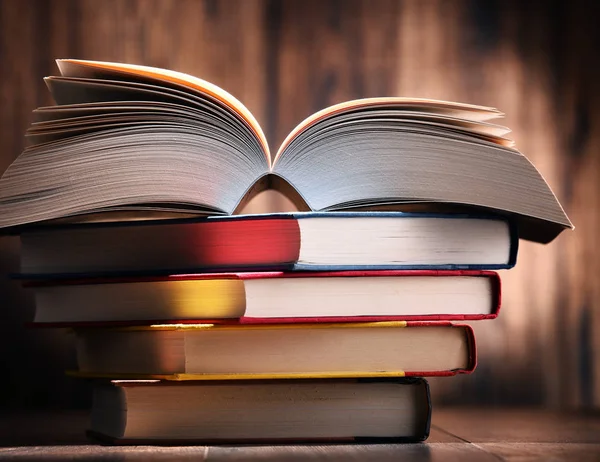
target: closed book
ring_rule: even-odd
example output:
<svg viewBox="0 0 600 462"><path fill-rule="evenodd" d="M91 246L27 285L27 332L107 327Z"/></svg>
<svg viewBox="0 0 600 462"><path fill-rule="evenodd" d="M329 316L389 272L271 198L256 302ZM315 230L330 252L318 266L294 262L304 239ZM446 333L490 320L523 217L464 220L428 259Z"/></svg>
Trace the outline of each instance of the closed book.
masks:
<svg viewBox="0 0 600 462"><path fill-rule="evenodd" d="M501 298L500 279L497 273L486 271L387 271L306 272L213 273L150 278L94 279L63 281L37 281L30 284L35 296L36 307L35 324L50 326L68 326L106 324L138 325L173 322L236 323L329 322L355 320L471 320L497 317Z"/></svg>
<svg viewBox="0 0 600 462"><path fill-rule="evenodd" d="M261 270L435 269L503 269L512 267L516 260L518 241L516 226L499 217L388 212L332 212L328 213L296 213L205 218L201 219L136 221L132 222L72 224L25 228L20 232L21 248L21 278L59 278L132 274L161 274Z"/></svg>
<svg viewBox="0 0 600 462"><path fill-rule="evenodd" d="M115 381L95 387L89 435L104 442L135 445L141 444L168 445L252 443L332 442L383 443L424 441L429 434L431 407L427 382L422 379L379 379L375 380L329 380L168 383L156 381Z"/></svg>
<svg viewBox="0 0 600 462"><path fill-rule="evenodd" d="M134 379L194 380L213 380L376 377L431 376L446 376L473 371L476 365L475 340L470 326L444 323L375 322L364 323L257 325L241 326L203 324L199 325L157 325L146 327L111 329L76 329L76 344L79 376Z"/></svg>

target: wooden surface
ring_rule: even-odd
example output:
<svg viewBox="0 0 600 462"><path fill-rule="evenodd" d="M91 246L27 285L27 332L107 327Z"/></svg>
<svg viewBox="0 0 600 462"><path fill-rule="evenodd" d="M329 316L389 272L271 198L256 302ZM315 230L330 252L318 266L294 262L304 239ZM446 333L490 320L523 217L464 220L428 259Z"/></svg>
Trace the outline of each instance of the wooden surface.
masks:
<svg viewBox="0 0 600 462"><path fill-rule="evenodd" d="M600 461L600 415L588 415L531 410L510 410L446 408L434 411L431 435L425 444L390 445L334 445L170 447L115 447L90 444L82 434L88 422L86 413L74 412L11 414L0 417L0 459L64 460L69 458L80 460L204 460L213 461L246 460L278 461L331 460L416 461L527 461Z"/></svg>
<svg viewBox="0 0 600 462"><path fill-rule="evenodd" d="M600 33L592 1L518 1L488 2L473 0L370 1L264 0L225 1L211 0L0 0L0 139L2 143L0 172L20 153L32 108L52 103L41 77L57 72L52 59L66 57L134 62L184 71L218 84L242 100L261 122L274 148L300 120L322 107L351 98L385 95L432 97L495 106L508 113L504 122L513 129L517 144L549 181L576 227L549 246L522 243L516 269L501 274L504 282L504 305L497 321L474 323L480 351L479 370L472 376L433 382L433 394L443 403L523 403L571 408L600 407L600 248L597 244L600 215L600 115L599 57ZM9 378L0 382L0 406L86 405L90 389L63 376L62 369L74 367L72 340L61 331L26 331L22 325L34 317L31 297L15 283L0 278L0 351L11 351L11 358L4 357L3 371ZM0 273L5 274L18 269L18 242L14 237L0 240Z"/></svg>

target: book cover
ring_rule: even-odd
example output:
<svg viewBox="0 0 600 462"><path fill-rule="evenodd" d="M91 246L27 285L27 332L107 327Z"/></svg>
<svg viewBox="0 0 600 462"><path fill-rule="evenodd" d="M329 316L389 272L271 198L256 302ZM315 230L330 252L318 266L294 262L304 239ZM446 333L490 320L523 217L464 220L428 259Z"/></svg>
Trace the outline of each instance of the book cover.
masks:
<svg viewBox="0 0 600 462"><path fill-rule="evenodd" d="M170 322L185 324L205 323L224 324L239 324L322 323L364 322L377 321L435 321L495 319L498 315L501 305L501 280L496 272L463 270L459 271L424 270L403 271L398 270L373 271L295 272L210 273L156 277L66 280L60 281L30 281L25 285L34 289L86 288L100 289L106 284L109 290L117 284L120 288L119 294L107 295L118 304L120 298L125 297L132 302L141 290L127 284L144 283L175 283L168 293L161 290L161 298L168 300L172 297L174 306L183 303L177 300L185 296L186 304L193 303L187 312L205 313L202 308L205 299L216 297L227 305L218 316L187 317L183 318L148 316L148 310L151 306L153 298L143 303L145 318L137 317L131 312L128 319L109 317L100 296L106 296L90 290L88 309L97 311L97 319L84 319L78 300L89 292L79 290L76 295L70 296L68 291L51 300L53 304L61 303L60 310L64 310L65 303L72 299L77 312L69 319L60 321L52 317L52 306L46 308L47 300L36 293L37 309L36 321L30 325L49 327L97 327L166 324ZM403 278L399 282L408 281L412 278L439 278L485 278L489 293L481 295L488 306L485 312L467 314L459 311L462 305L458 306L455 313L440 308L441 314L426 312L400 315L376 314L360 307L348 308L346 312L359 314L342 314L345 310L343 304L335 311L336 315L327 314L308 299L306 303L311 303L311 311L298 306L294 312L299 314L286 314L286 298L277 304L281 312L267 310L263 315L259 316L248 300L254 293L247 286L236 299L224 300L233 296L219 295L220 288L196 289L188 286L177 290L177 282L186 283L193 281L242 281L292 279L300 280L304 279L325 280L331 278L360 278L357 283L364 284L367 278ZM346 295L332 290L322 292L322 296L333 297L342 300ZM390 303L400 302L400 295L389 294ZM168 307L155 313L175 313ZM234 310L232 306L241 303L243 308ZM196 305L189 297L200 297ZM41 309L50 310L48 315L40 314ZM272 293L266 288L265 298ZM230 315L235 312L242 314L234 317ZM375 297L378 292L370 290ZM125 316L125 312L121 310L119 314ZM273 289L280 289L276 284ZM353 285L355 292L358 287ZM132 291L126 291L131 286ZM304 291L310 289L295 289Z"/></svg>
<svg viewBox="0 0 600 462"><path fill-rule="evenodd" d="M107 331L83 329L77 331L77 336L82 343L78 343L78 356L80 360L80 371L69 371L70 375L79 377L134 380L201 381L226 380L301 379L379 378L450 376L474 372L477 364L477 350L473 330L469 325L446 322L421 322L392 321L388 322L358 323L252 325L172 324L118 328ZM136 347L133 338L127 334L138 332L160 332L231 331L231 339L246 341L240 337L253 330L259 332L288 330L286 337L278 336L279 340L268 345L286 357L288 371L264 371L264 364L249 373L241 370L229 372L190 372L184 371L168 373L134 372L126 363L127 359L112 355L99 360L106 371L95 369L98 356L97 348L102 345L102 356L106 356L109 346L115 350L114 338L119 346L126 339L129 351L120 350L121 354L143 354L143 348ZM333 367L320 366L319 370L309 364L299 367L295 359L303 350L296 350L292 353L282 351L292 346L286 343L293 337L302 338L304 332L319 330L322 334L312 339L319 344L330 341L330 330L356 330L343 337L353 342L363 341L353 337L366 329L374 334L379 329L398 336L398 330L413 329L419 334L425 334L426 330L437 329L430 335L438 335L438 328L451 329L465 346L452 345L456 352L443 354L459 355L453 361L463 365L449 368L430 368L413 366L408 370L396 368L370 369L357 369L355 365L364 364L369 368L378 361L383 352L365 351L366 358L356 359L355 364L349 364L348 353L330 346L327 352L334 360L328 360L327 364L339 362L339 357L348 366L343 370L337 370ZM421 336L411 347L416 352L433 338ZM238 345L229 344L232 351L229 358L238 358ZM254 345L250 341L244 351L245 356L252 354ZM203 350L203 355L221 354L220 349L213 352ZM186 368L194 361L190 356L185 356ZM224 345L224 336L219 336L219 344ZM258 361L263 353L257 353L253 358ZM117 332L118 337L104 333ZM309 360L311 352L302 358ZM260 338L260 345L268 340ZM239 364L233 364L229 367L237 368ZM316 343L312 343L310 347L317 348ZM223 370L223 364L219 364L218 369ZM202 368L206 371L206 364L201 364ZM176 353L169 353L172 359ZM251 366L244 364L243 369ZM113 365L117 361L121 366ZM303 366L307 370L298 370Z"/></svg>
<svg viewBox="0 0 600 462"><path fill-rule="evenodd" d="M144 275L152 276L196 272L256 271L325 271L348 270L408 269L507 269L515 265L518 249L518 236L516 224L493 215L386 212L309 212L218 217L196 219L108 222L25 227L21 231L21 272L11 276L23 280ZM490 253L490 246L497 249Z"/></svg>
<svg viewBox="0 0 600 462"><path fill-rule="evenodd" d="M385 379L289 380L284 382L268 380L230 382L216 381L212 382L116 381L97 384L94 394L91 427L87 433L90 438L104 443L121 445L142 444L166 445L205 444L290 444L304 442L375 443L423 442L429 435L431 419L431 401L429 387L426 380L419 378L383 378ZM143 411L138 398L131 406L127 404L130 393L147 395L144 401L160 400L153 408L157 423L144 433L129 428L130 412L135 425L136 415ZM217 431L213 428L223 424L221 415L230 411L228 396L237 396L234 412L238 415L237 425L233 427L226 416L226 427ZM354 421L351 429L340 430L336 409L346 415L351 414ZM281 421L274 425L277 430L251 423L256 419L264 423L269 416L254 417L259 411ZM397 422L389 428L375 429L373 423L381 425L391 419ZM165 424L160 418L165 411L171 416L168 428L160 429ZM292 417L293 425L288 422L287 415L292 415L299 407L303 410L301 416ZM202 390L210 394L210 403L203 403ZM389 398L397 401L393 409L389 408ZM220 409L217 416L206 407ZM194 423L190 423L188 413L195 414ZM253 429L240 432L244 425L250 425ZM178 425L182 425L186 437L182 437ZM202 430L205 425L213 426L212 430ZM261 403L266 400L271 402L266 408ZM118 415L106 416L116 410ZM217 402L225 396L224 404ZM241 408L248 408L248 412L241 412ZM324 413L323 408L332 410Z"/></svg>

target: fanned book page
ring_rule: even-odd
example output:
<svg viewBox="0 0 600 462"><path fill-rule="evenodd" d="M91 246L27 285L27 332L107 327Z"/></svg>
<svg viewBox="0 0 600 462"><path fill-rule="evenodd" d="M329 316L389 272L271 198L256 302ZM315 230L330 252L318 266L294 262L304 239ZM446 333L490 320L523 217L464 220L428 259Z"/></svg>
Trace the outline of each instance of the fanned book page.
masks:
<svg viewBox="0 0 600 462"><path fill-rule="evenodd" d="M518 223L519 237L540 242L549 242L571 223L545 180L508 137L508 128L488 122L503 115L496 109L452 102L392 97L355 100L332 106L305 119L290 134L279 149L271 152L258 122L239 100L213 84L179 72L134 65L75 60L58 60L61 76L45 78L57 105L36 110L34 120L26 135L28 146L0 179L0 228L10 228L69 217L112 216L116 220L153 214L231 215L239 212L247 201L264 188L275 188L289 196L300 210L326 211L353 210L405 210L415 206L440 212L456 210L504 215Z"/></svg>

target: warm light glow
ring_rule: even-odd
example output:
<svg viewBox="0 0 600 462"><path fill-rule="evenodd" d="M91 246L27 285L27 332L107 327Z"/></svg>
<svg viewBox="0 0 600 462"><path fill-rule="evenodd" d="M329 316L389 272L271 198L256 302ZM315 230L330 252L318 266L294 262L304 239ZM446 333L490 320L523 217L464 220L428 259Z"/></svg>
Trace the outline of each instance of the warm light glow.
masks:
<svg viewBox="0 0 600 462"><path fill-rule="evenodd" d="M236 279L219 279L183 280L179 279L165 282L159 286L154 285L158 291L157 296L167 299L175 309L173 313L173 319L212 319L224 317L239 317L245 314L245 290L243 281Z"/></svg>
<svg viewBox="0 0 600 462"><path fill-rule="evenodd" d="M239 100L229 93L214 84L190 75L170 70L138 65L120 63L93 61L73 59L57 59L57 65L61 68L62 62L83 65L94 68L105 69L153 78L153 79L162 80L182 85L199 92L213 97L232 110L233 113L241 117L242 119L257 137L264 151L268 165L271 166L271 158L268 145L267 140L258 122L250 112Z"/></svg>
<svg viewBox="0 0 600 462"><path fill-rule="evenodd" d="M389 97L379 98L366 98L348 101L325 108L309 116L294 128L284 141L278 150L273 161L273 166L277 160L289 144L302 132L309 127L328 117L359 108L371 107L423 105L424 106L435 106L472 112L471 119L482 121L505 116L495 108L440 100L436 100L424 98Z"/></svg>
<svg viewBox="0 0 600 462"><path fill-rule="evenodd" d="M167 329L195 329L210 328L216 325L209 323L194 323L186 324L180 323L178 324L154 324L150 326L150 328Z"/></svg>
<svg viewBox="0 0 600 462"><path fill-rule="evenodd" d="M146 379L132 380L134 379L127 380L124 379L120 380L111 380L111 383L118 384L125 384L130 383L134 384L139 383L156 383L161 382L161 380L155 379Z"/></svg>

